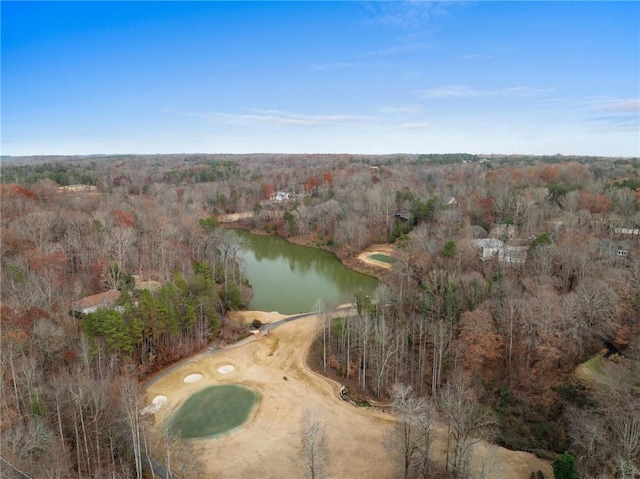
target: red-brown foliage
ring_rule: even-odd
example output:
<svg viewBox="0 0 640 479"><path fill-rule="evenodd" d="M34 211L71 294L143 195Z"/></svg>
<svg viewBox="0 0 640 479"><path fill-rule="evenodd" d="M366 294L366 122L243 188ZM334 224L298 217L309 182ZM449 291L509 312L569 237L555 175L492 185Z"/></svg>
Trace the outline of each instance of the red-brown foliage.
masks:
<svg viewBox="0 0 640 479"><path fill-rule="evenodd" d="M42 277L46 278L53 281L62 281L68 265L68 258L66 252L62 251L46 252L38 248L35 248L24 251L24 255L30 269Z"/></svg>
<svg viewBox="0 0 640 479"><path fill-rule="evenodd" d="M592 213L597 214L604 213L610 210L612 203L612 198L606 195L593 193L585 190L580 190L578 198L578 204L580 209L588 210Z"/></svg>
<svg viewBox="0 0 640 479"><path fill-rule="evenodd" d="M113 215L115 223L119 226L126 227L133 227L135 224L135 217L133 213L120 210L114 210Z"/></svg>
<svg viewBox="0 0 640 479"><path fill-rule="evenodd" d="M483 197L473 191L469 197L469 211L479 220L483 223L483 226L491 225L495 220L495 199L491 196Z"/></svg>
<svg viewBox="0 0 640 479"><path fill-rule="evenodd" d="M540 178L544 181L548 183L554 181L558 178L560 171L558 167L554 165L545 165L540 172Z"/></svg>
<svg viewBox="0 0 640 479"><path fill-rule="evenodd" d="M91 279L90 282L91 288L91 292L96 292L102 290L102 279L108 265L108 261L103 258L98 258L90 265L89 270Z"/></svg>
<svg viewBox="0 0 640 479"><path fill-rule="evenodd" d="M306 181L302 183L303 187L306 192L312 192L316 190L318 186L322 185L322 181L319 177L311 176L313 177L309 177Z"/></svg>
<svg viewBox="0 0 640 479"><path fill-rule="evenodd" d="M463 354L467 370L488 380L499 373L498 363L504 354L504 342L502 337L497 331L494 319L489 311L483 308L479 308L475 310L464 312L461 317L459 338L464 345Z"/></svg>
<svg viewBox="0 0 640 479"><path fill-rule="evenodd" d="M328 171L323 171L322 176L324 183L329 184L327 185L332 186L333 184L333 176L332 172Z"/></svg>
<svg viewBox="0 0 640 479"><path fill-rule="evenodd" d="M265 184L261 187L264 199L270 199L274 197L276 193L276 189L275 185L271 184Z"/></svg>
<svg viewBox="0 0 640 479"><path fill-rule="evenodd" d="M14 183L10 183L8 184L0 185L0 194L3 200L7 198L12 197L20 196L22 197L36 200L37 196L34 192L27 188L18 184Z"/></svg>

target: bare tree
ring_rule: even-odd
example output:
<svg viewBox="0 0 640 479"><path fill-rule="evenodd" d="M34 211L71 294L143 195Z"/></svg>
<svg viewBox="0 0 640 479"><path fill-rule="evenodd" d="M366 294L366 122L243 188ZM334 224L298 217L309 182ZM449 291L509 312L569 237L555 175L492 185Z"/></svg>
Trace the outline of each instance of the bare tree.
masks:
<svg viewBox="0 0 640 479"><path fill-rule="evenodd" d="M121 391L121 397L127 421L130 437L131 445L133 449L136 474L136 479L142 479L142 463L141 436L141 428L138 398L138 391L135 382L128 377L123 383Z"/></svg>
<svg viewBox="0 0 640 479"><path fill-rule="evenodd" d="M495 420L490 410L477 402L467 384L467 380L462 376L457 376L445 385L440 394L440 409L448 424L447 457L447 470L451 467L454 479L466 476L469 470L473 446L482 439L488 437L495 423Z"/></svg>
<svg viewBox="0 0 640 479"><path fill-rule="evenodd" d="M478 459L474 462L474 469L471 477L475 479L487 479L493 475L494 469L499 460L498 456L499 454L499 446L487 443L486 448L482 451L482 455L476 454L476 450L483 445L476 443L472 450L471 454Z"/></svg>
<svg viewBox="0 0 640 479"><path fill-rule="evenodd" d="M351 258L356 251L360 251L365 246L368 239L368 230L367 228L360 219L345 219L337 224L336 229L335 238L337 243L348 251Z"/></svg>
<svg viewBox="0 0 640 479"><path fill-rule="evenodd" d="M321 329L322 339L323 363L323 373L327 374L328 357L331 353L331 316L328 311L328 306L325 300L319 298L314 304L313 310L317 317L317 326Z"/></svg>
<svg viewBox="0 0 640 479"><path fill-rule="evenodd" d="M615 477L627 479L636 478L640 467L640 417L637 412L640 408L640 401L633 392L639 376L631 364L626 362L616 363L607 361L603 366L602 384L592 392L594 406L583 409L572 407L567 409L565 416L568 424L568 433L572 440L572 451L576 457L581 477L592 478L602 477L615 470Z"/></svg>
<svg viewBox="0 0 640 479"><path fill-rule="evenodd" d="M171 460L180 443L180 439L176 431L172 428L169 422L162 427L161 436L162 445L164 456L164 464L166 471L168 477L173 477Z"/></svg>
<svg viewBox="0 0 640 479"><path fill-rule="evenodd" d="M604 282L594 278L588 278L579 285L576 291L578 296L579 310L582 320L580 327L581 336L588 338L591 337L599 337L610 338L615 327L614 318L618 310L619 298L617 294Z"/></svg>
<svg viewBox="0 0 640 479"><path fill-rule="evenodd" d="M629 188L616 188L612 190L612 194L614 201L614 208L622 215L628 217L632 215L637 209L638 205L636 197L634 191Z"/></svg>
<svg viewBox="0 0 640 479"><path fill-rule="evenodd" d="M47 210L36 211L28 213L21 218L17 224L17 229L27 241L31 242L35 248L43 249L50 241L55 241L60 224L59 216L55 211Z"/></svg>
<svg viewBox="0 0 640 479"><path fill-rule="evenodd" d="M327 452L326 435L320 419L313 416L307 410L303 417L302 424L301 453L305 464L306 476L312 479L321 479L326 477Z"/></svg>
<svg viewBox="0 0 640 479"><path fill-rule="evenodd" d="M326 236L331 234L334 231L337 220L343 207L336 199L331 199L326 202L320 204L315 207L315 214L321 227L322 234Z"/></svg>
<svg viewBox="0 0 640 479"><path fill-rule="evenodd" d="M307 236L309 234L311 226L315 219L313 215L314 211L313 209L304 205L300 205L295 209L293 213L299 233L303 236Z"/></svg>
<svg viewBox="0 0 640 479"><path fill-rule="evenodd" d="M389 439L388 446L402 455L404 479L408 478L411 471L415 470L424 478L429 477L429 464L432 441L432 429L435 419L435 410L429 401L424 397L417 397L410 386L398 383L393 386L391 394L393 411L398 415L398 426Z"/></svg>
<svg viewBox="0 0 640 479"><path fill-rule="evenodd" d="M568 425L568 433L572 440L572 451L575 452L578 464L578 468L585 477L597 477L601 468L607 461L607 457L609 453L609 448L606 430L603 423L603 418L590 409L579 409L572 406L567 408L565 415Z"/></svg>
<svg viewBox="0 0 640 479"><path fill-rule="evenodd" d="M135 233L133 228L114 226L107 231L106 242L106 248L110 255L121 269L128 267L125 261L130 253L135 240Z"/></svg>

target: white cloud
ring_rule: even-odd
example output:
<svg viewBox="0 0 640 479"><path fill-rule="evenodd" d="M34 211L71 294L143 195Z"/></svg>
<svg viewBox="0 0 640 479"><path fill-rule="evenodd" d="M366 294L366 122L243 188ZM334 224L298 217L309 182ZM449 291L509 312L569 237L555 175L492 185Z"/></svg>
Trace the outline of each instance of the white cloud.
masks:
<svg viewBox="0 0 640 479"><path fill-rule="evenodd" d="M473 87L460 85L448 85L422 91L418 95L425 99L454 98L474 98L504 96L511 96L524 97L537 96L552 93L556 89L539 89L522 86L513 87L495 90L487 90L477 89Z"/></svg>
<svg viewBox="0 0 640 479"><path fill-rule="evenodd" d="M313 64L307 69L310 71L322 71L331 69L346 68L351 68L356 66L356 63L346 62L333 62L335 63L317 64Z"/></svg>
<svg viewBox="0 0 640 479"><path fill-rule="evenodd" d="M413 114L418 113L422 110L420 107L413 105L407 105L391 106L385 105L378 108L381 114Z"/></svg>
<svg viewBox="0 0 640 479"><path fill-rule="evenodd" d="M413 1L391 2L377 2L369 3L368 6L372 13L371 22L387 26L409 30L418 30L424 27L432 17L447 15L452 5L459 2L417 1Z"/></svg>
<svg viewBox="0 0 640 479"><path fill-rule="evenodd" d="M426 122L408 122L400 125L401 128L406 129L423 129L428 128L432 125Z"/></svg>
<svg viewBox="0 0 640 479"><path fill-rule="evenodd" d="M378 50L368 52L368 55L373 56L384 56L402 52L415 51L419 51L424 50L430 47L429 43L421 42L416 42L403 45L394 46Z"/></svg>
<svg viewBox="0 0 640 479"><path fill-rule="evenodd" d="M383 56L412 51L419 51L431 48L432 44L426 42L424 38L429 38L434 24L434 18L446 16L455 8L468 5L468 2L460 1L433 1L411 0L409 1L375 1L364 4L371 14L368 23L397 29L403 33L397 38L398 44L367 52L371 56Z"/></svg>
<svg viewBox="0 0 640 479"><path fill-rule="evenodd" d="M555 92L555 88L541 89L521 86L496 91L496 95L504 95L527 96L535 96L549 94Z"/></svg>
<svg viewBox="0 0 640 479"><path fill-rule="evenodd" d="M466 54L464 55L460 55L456 58L457 60L466 61L487 60L493 59L493 55L475 54Z"/></svg>
<svg viewBox="0 0 640 479"><path fill-rule="evenodd" d="M194 113L184 113L183 116L193 116L226 123L233 125L254 125L303 127L348 125L353 126L365 126L373 120L373 117L361 115L348 115L344 114L326 115L310 115L287 112L279 110L245 109L246 113L241 114L222 112Z"/></svg>
<svg viewBox="0 0 640 479"><path fill-rule="evenodd" d="M247 128L272 127L282 127L281 132L285 132L290 128L336 128L336 131L358 131L365 132L402 131L409 132L431 128L432 124L420 118L421 107L411 105L399 105L397 106L383 106L378 108L377 114L370 115L360 114L339 114L315 115L290 112L274 109L265 109L245 108L239 113L233 113L216 111L210 112L172 112L181 116L200 118L221 126L242 126Z"/></svg>
<svg viewBox="0 0 640 479"><path fill-rule="evenodd" d="M606 102L596 105L595 109L602 111L608 112L629 113L640 113L640 99L627 99L623 100L619 100Z"/></svg>
<svg viewBox="0 0 640 479"><path fill-rule="evenodd" d="M585 121L592 124L597 129L594 131L607 132L636 132L640 131L640 99L615 99L604 97L586 99L586 105L589 112L598 112L600 116L588 118Z"/></svg>
<svg viewBox="0 0 640 479"><path fill-rule="evenodd" d="M483 92L467 86L452 85L448 86L443 86L423 91L420 95L421 97L430 99L434 98L457 97L470 97L485 96Z"/></svg>
<svg viewBox="0 0 640 479"><path fill-rule="evenodd" d="M625 131L627 132L640 131L640 119L637 114L624 114L612 115L590 118L584 121L591 123L596 127L597 131L603 131L607 132L614 131Z"/></svg>
<svg viewBox="0 0 640 479"><path fill-rule="evenodd" d="M479 54L469 54L465 55L461 55L457 57L460 60L473 60L482 58L483 56Z"/></svg>

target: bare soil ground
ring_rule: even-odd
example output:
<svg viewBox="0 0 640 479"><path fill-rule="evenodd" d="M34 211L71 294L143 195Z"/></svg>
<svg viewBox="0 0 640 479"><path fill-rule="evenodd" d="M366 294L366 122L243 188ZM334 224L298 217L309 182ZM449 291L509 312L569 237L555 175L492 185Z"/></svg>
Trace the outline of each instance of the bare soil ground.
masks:
<svg viewBox="0 0 640 479"><path fill-rule="evenodd" d="M219 223L232 223L237 222L242 220L251 219L254 217L254 213L251 211L247 212L237 213L227 214L218 216Z"/></svg>
<svg viewBox="0 0 640 479"><path fill-rule="evenodd" d="M339 398L340 384L314 373L306 366L306 356L317 330L316 318L310 317L286 324L266 335L251 336L242 341L240 346L231 346L216 354L204 353L159 379L146 390L147 405L158 395L167 396L167 402L155 416L156 432L191 394L213 384L242 384L261 394L260 402L244 425L226 435L213 439L191 441L193 452L202 461L206 471L203 477L237 478L281 478L304 477L305 473L300 447L303 428L303 417L307 413L320 420L326 433L328 449L327 476L333 478L395 478L401 476L402 467L399 454L390 452L385 446L385 439L396 424L393 415L376 410L359 408L349 404ZM491 473L484 477L499 479L528 479L531 471L542 470L547 478L553 477L550 464L527 453L511 451L483 443L479 447L484 461L476 463L473 477L480 477L479 469L483 464L491 467ZM267 324L285 317L276 313L244 312L235 314L233 318L247 322L256 318ZM435 460L442 461L446 430L439 426L433 452ZM185 383L184 378L192 374L202 374L203 379L195 383ZM218 368L230 365L234 367L232 373L219 373ZM163 457L158 449L157 457Z"/></svg>

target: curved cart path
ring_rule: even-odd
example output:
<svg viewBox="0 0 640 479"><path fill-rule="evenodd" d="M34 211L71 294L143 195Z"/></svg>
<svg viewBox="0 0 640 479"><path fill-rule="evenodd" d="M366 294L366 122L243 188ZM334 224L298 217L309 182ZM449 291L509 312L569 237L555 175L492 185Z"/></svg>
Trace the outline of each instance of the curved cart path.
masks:
<svg viewBox="0 0 640 479"><path fill-rule="evenodd" d="M206 350L191 357L185 358L170 366L158 372L142 383L142 388L146 390L152 385L167 375L189 364L197 361L205 357L221 353L236 348L241 347L255 340L261 336L259 333L258 335L252 335L238 342L222 348L218 346L219 340L214 341ZM264 324L261 329L261 334L267 334L278 327L293 321L313 316L317 314L316 312L309 312L288 316L271 323ZM329 314L335 314L350 311L354 309L352 306L343 306L325 312Z"/></svg>

